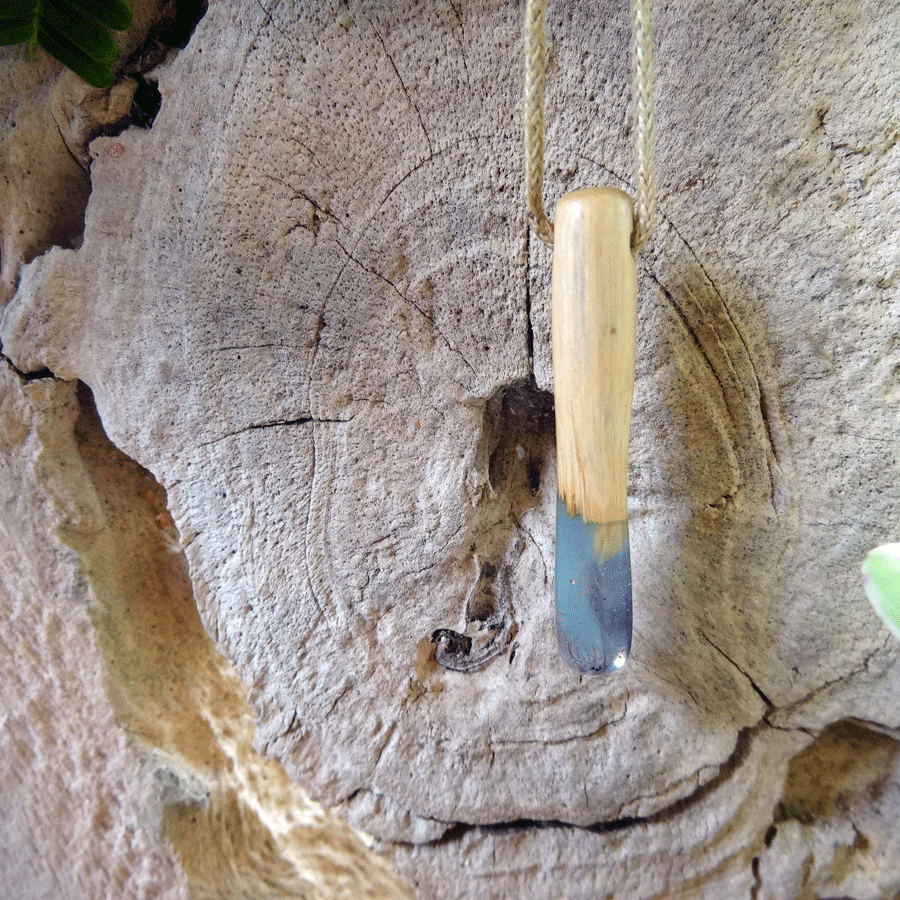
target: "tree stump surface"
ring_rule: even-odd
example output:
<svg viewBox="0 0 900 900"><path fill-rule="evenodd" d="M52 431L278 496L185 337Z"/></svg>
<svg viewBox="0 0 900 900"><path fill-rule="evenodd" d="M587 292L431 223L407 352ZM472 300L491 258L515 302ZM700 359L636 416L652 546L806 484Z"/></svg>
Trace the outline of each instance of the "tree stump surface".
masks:
<svg viewBox="0 0 900 900"><path fill-rule="evenodd" d="M165 489L154 514L169 516L199 618L216 648L248 686L254 748L319 803L364 832L423 899L499 898L891 896L898 891L900 651L865 601L859 566L868 549L900 535L897 191L900 175L900 14L818 2L789 8L678 2L654 9L659 226L638 262L638 345L629 488L635 624L632 660L617 676L579 679L557 659L553 618L555 470L550 353L550 252L526 230L522 199L521 9L513 3L258 5L223 0L211 6L186 48L155 69L163 102L152 128L93 139L83 241L76 250L57 246L23 266L2 318L4 430L21 429L2 476L7 496L42 471L27 507L5 506L1 523L11 556L2 583L12 605L80 577L98 594L91 553L52 523L22 533L26 510L79 494L64 473L41 470L45 443L72 441L74 412L41 426L52 390L54 411L78 402L60 380L88 385L107 438ZM550 4L546 204L581 186L631 187L629 20L625 4ZM41 554L63 559L36 589L19 571ZM182 856L171 877L172 897L203 882Z"/></svg>

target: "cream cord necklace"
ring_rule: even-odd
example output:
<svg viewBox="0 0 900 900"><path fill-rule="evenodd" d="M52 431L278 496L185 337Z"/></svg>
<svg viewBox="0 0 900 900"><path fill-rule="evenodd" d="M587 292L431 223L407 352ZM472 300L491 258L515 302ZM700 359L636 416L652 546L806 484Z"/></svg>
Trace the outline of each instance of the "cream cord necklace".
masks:
<svg viewBox="0 0 900 900"><path fill-rule="evenodd" d="M544 158L544 97L547 63L545 31L547 0L526 0L525 105L525 195L529 225L553 251L552 300L552 341L556 422L558 486L556 541L556 620L559 651L567 665L585 674L621 669L630 654L632 622L632 585L627 509L628 441L635 372L637 279L635 256L649 238L657 212L653 171L652 54L648 0L633 0L633 96L636 151L636 212L629 195L615 187L590 188L569 192L558 201L555 226L544 211L542 198Z"/></svg>

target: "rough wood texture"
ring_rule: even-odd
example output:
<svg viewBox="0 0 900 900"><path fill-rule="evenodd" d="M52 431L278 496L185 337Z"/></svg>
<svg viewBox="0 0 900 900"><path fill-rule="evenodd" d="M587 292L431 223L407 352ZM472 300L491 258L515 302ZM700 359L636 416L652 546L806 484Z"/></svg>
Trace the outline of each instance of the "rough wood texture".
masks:
<svg viewBox="0 0 900 900"><path fill-rule="evenodd" d="M132 897L141 900L183 899L185 883L172 851L159 836L160 786L117 724L105 692L103 661L90 617L91 593L70 549L56 537L61 524L87 535L99 528L103 517L72 436L78 408L72 387L48 378L23 384L5 362L0 371L0 601L4 610L0 630L0 780L3 796L0 824L0 868L4 896L43 900L83 897Z"/></svg>
<svg viewBox="0 0 900 900"><path fill-rule="evenodd" d="M21 372L43 369L90 384L109 438L162 483L185 552L197 610L216 645L250 687L257 746L314 797L371 833L424 898L779 897L782 885L827 896L881 897L900 891L896 860L900 652L864 601L858 566L869 547L900 537L896 240L900 14L881 5L672 3L655 10L660 227L639 263L639 328L630 482L636 635L630 665L615 679L578 682L557 660L553 646L552 550L555 465L547 394L550 387L550 253L527 237L521 202L519 11L517 4L252 4L215 2L185 50L158 71L164 102L153 129L94 141L84 245L52 250L26 266L1 322L3 352ZM547 196L629 177L627 10L618 3L551 5ZM22 514L3 508L5 539L24 541L12 570L60 543L49 525L20 540ZM799 764L835 788L821 806L804 794ZM8 493L40 467L40 451L24 447ZM836 772L848 757L860 760L853 779L841 784ZM444 651L436 661L432 633L444 629ZM24 759L37 741L23 726Z"/></svg>

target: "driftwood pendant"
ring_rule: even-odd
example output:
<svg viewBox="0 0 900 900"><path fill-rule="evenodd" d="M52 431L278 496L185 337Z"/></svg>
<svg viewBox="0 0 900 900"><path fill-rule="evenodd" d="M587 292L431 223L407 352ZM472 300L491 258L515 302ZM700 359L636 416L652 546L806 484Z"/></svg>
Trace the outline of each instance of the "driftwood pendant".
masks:
<svg viewBox="0 0 900 900"><path fill-rule="evenodd" d="M555 216L552 285L552 335L558 475L556 571L556 619L559 651L567 665L583 673L598 673L623 667L630 651L632 624L632 585L627 512L628 443L634 382L636 343L636 264L631 249L633 210L630 196L616 188L593 188L568 193L560 199Z"/></svg>

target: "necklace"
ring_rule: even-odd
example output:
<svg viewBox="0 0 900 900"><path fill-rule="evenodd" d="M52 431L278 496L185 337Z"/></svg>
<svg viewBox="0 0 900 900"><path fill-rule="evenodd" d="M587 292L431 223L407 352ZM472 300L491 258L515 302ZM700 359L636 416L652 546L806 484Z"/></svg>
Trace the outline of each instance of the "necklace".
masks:
<svg viewBox="0 0 900 900"><path fill-rule="evenodd" d="M567 193L558 201L555 225L543 210L544 100L547 60L545 31L547 0L528 0L526 8L525 149L525 190L529 224L544 242L553 248L552 295L552 339L558 474L555 583L557 639L562 660L581 673L597 673L622 668L630 654L632 625L632 584L627 508L628 442L635 373L637 277L635 256L651 235L656 209L652 156L652 56L648 0L633 0L633 94L636 147L636 213L629 195L615 187L588 188Z"/></svg>

